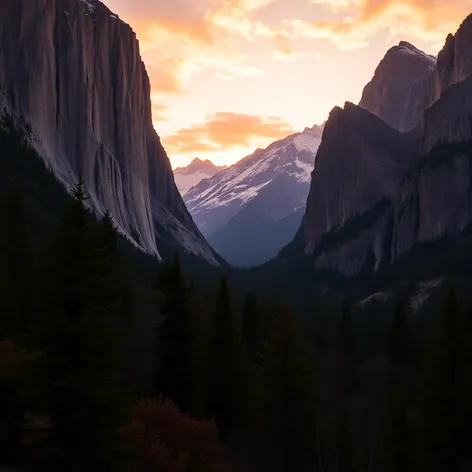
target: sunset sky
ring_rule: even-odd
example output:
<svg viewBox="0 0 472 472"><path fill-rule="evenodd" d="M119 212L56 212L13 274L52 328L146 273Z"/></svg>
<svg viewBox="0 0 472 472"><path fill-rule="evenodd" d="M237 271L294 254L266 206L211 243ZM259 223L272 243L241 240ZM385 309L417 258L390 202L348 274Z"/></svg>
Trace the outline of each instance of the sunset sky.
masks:
<svg viewBox="0 0 472 472"><path fill-rule="evenodd" d="M472 10L472 0L134 0L105 0L106 4L136 31L152 85L154 123L174 167L188 164L194 157L207 158L219 165L230 164L281 137L325 121L331 108L347 101L358 102L364 85L369 81L376 67L388 48L405 39L431 54L437 54L449 32L455 32L461 22Z"/></svg>

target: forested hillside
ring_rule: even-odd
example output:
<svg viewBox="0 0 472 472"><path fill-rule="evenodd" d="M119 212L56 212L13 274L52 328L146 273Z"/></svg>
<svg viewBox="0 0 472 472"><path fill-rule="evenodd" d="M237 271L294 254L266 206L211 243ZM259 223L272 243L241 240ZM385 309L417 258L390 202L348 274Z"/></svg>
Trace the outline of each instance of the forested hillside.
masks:
<svg viewBox="0 0 472 472"><path fill-rule="evenodd" d="M405 298L381 294L357 304L315 291L299 305L289 291L267 294L254 276L241 285L238 272L231 272L198 278L199 269L180 262L177 253L162 263L133 251L117 236L111 216L97 220L87 207L83 182L78 182L73 197L66 196L15 128L5 122L1 136L1 160L3 181L0 205L0 463L32 471L55 470L170 471L349 471L468 470L471 459L468 444L472 426L471 377L472 311L464 286L439 288L423 305L405 291ZM21 174L23 179L4 178Z"/></svg>

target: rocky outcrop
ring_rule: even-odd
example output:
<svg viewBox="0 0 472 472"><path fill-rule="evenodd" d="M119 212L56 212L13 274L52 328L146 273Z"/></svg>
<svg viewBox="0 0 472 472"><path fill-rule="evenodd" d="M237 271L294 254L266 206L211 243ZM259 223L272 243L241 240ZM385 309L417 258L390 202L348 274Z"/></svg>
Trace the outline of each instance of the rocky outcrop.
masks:
<svg viewBox="0 0 472 472"><path fill-rule="evenodd" d="M435 69L436 59L426 54L407 42L400 42L399 46L392 47L378 66L372 79L365 87L359 105L377 116L391 126L402 132L410 131L418 124L423 112L429 104L429 85Z"/></svg>
<svg viewBox="0 0 472 472"><path fill-rule="evenodd" d="M332 234L344 227L355 218L366 214L381 201L392 201L398 194L402 177L419 152L419 146L407 137L390 127L377 117L358 106L346 102L344 109L336 108L332 111L324 130L323 139L317 155L317 164L313 172L310 191L308 198L305 222L305 250L307 254L313 254L324 237L328 234Z"/></svg>
<svg viewBox="0 0 472 472"><path fill-rule="evenodd" d="M160 255L160 240L171 246L181 247L186 240L184 249L215 263L216 257L194 224L175 186L169 160L152 125L149 81L134 32L98 0L3 0L0 4L0 76L1 104L10 113L30 126L32 141L51 169L68 188L83 178L90 194L89 202L98 214L110 209L120 231L146 251Z"/></svg>
<svg viewBox="0 0 472 472"><path fill-rule="evenodd" d="M451 86L442 94L440 99L436 102L424 113L424 117L419 129L424 151L428 152L436 145L440 143L455 143L472 140L472 77L462 82L458 83Z"/></svg>
<svg viewBox="0 0 472 472"><path fill-rule="evenodd" d="M313 258L316 269L332 269L351 277L364 270L374 271L383 265L392 263L421 244L460 234L472 224L472 147L470 139L472 135L472 79L450 86L435 104L426 111L420 128L422 132L416 141L409 135L397 133L379 120L374 120L351 105L333 111L327 124L314 171L304 224L304 253Z"/></svg>
<svg viewBox="0 0 472 472"><path fill-rule="evenodd" d="M470 46L472 42L472 14L463 21L455 35L450 34L447 38L443 49L438 55L437 64L433 75L432 86L429 99L429 104L431 105L438 100L443 92L453 85L464 81L472 75L472 55L470 52Z"/></svg>
<svg viewBox="0 0 472 472"><path fill-rule="evenodd" d="M469 46L472 42L472 15L462 23L456 34L448 37L435 66L433 60L406 43L390 50L378 68L373 80L365 89L361 105L401 131L406 131L419 119L417 126L410 133L400 133L363 109L350 104L333 110L326 125L317 157L317 164L313 173L306 214L297 237L283 253L283 257L300 257L301 249L316 269L332 269L350 277L366 270L371 272L398 259L424 243L447 240L449 244L472 226L472 56ZM396 61L405 74L403 82L396 77L392 65Z"/></svg>
<svg viewBox="0 0 472 472"><path fill-rule="evenodd" d="M433 94L431 98L432 104L424 113L423 118L415 133L422 146L423 155L417 166L412 167L403 183L400 196L395 206L394 229L391 252L393 261L419 244L459 234L472 222L472 128L472 55L467 45L472 39L472 16L469 16L462 24L455 36L449 35L444 48L438 56L438 61L433 78Z"/></svg>
<svg viewBox="0 0 472 472"><path fill-rule="evenodd" d="M438 55L438 60L428 89L429 95L429 108L425 111L424 116L416 131L417 136L422 141L425 152L429 152L438 143L451 143L472 140L472 55L470 51L470 45L472 41L472 14L461 25L455 35L450 34L447 38L443 49Z"/></svg>
<svg viewBox="0 0 472 472"><path fill-rule="evenodd" d="M414 246L425 242L438 240L447 236L460 234L472 221L472 147L469 142L460 144L439 146L422 158L415 167L411 169L403 183L401 193L395 203L392 240L391 245L391 262L411 250Z"/></svg>

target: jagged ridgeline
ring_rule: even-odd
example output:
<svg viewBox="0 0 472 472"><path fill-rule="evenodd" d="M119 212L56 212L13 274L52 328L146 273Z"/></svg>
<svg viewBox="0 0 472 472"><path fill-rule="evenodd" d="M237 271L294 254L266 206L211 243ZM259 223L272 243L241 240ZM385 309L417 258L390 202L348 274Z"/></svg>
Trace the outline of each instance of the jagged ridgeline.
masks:
<svg viewBox="0 0 472 472"><path fill-rule="evenodd" d="M369 277L378 281L381 273L395 273L399 276L433 277L442 272L460 271L465 265L457 258L468 240L472 216L472 175L471 171L472 107L472 56L467 46L472 38L472 15L462 23L455 35L449 35L437 59L422 52L410 44L403 42L389 50L364 91L360 106L349 103L332 111L324 129L323 138L316 159L304 220L296 238L279 256L279 262L286 266L303 266L308 272L332 271L345 278L355 279ZM410 260L410 272L397 271L397 267L407 268Z"/></svg>
<svg viewBox="0 0 472 472"><path fill-rule="evenodd" d="M429 181L440 175L450 176L440 185L436 183L428 197L431 201L439 200L437 206L428 209L432 214L431 221L440 222L441 201L448 206L460 209L468 197L469 177L472 173L472 141L438 144L431 151L419 158L403 177L402 185L405 190L399 206L395 207L397 203L384 196L366 210L348 219L341 225L323 234L311 253L307 254L303 251L303 226L293 242L281 251L278 261L285 272L289 271L295 274L294 281L301 277L314 280L342 291L359 289L358 297L362 293L367 294L380 289L400 285L413 287L419 282L447 277L469 277L471 273L472 251L472 222L466 213L458 212L455 217L460 225L460 230L441 234L408 247L402 252L393 252L392 240L399 244L399 235L395 236L395 225L400 223L416 225L420 218L422 198L417 189L427 187ZM362 258L355 274L350 277L328 267L315 269L327 254L335 254L339 251L345 251L347 263L349 254L354 258L355 250L351 253L345 249L356 240L359 248L362 240L367 245L371 236L379 233L383 243L364 252L360 251ZM268 273L273 270L274 262L267 265ZM448 186L450 182L455 182L454 193Z"/></svg>

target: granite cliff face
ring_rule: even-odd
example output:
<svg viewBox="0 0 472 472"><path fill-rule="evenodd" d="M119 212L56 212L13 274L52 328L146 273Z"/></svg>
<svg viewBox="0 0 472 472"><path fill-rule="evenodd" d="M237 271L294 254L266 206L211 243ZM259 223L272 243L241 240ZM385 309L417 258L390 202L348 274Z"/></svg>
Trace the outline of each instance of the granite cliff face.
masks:
<svg viewBox="0 0 472 472"><path fill-rule="evenodd" d="M374 266L382 261L382 238L386 222L385 218L400 191L401 180L409 166L419 153L419 145L362 108L347 102L344 109L336 108L332 111L326 125L317 157L317 164L313 173L304 224L305 254L315 257L317 268L335 268L349 275L353 275L365 265L368 258L375 258ZM351 229L355 221L362 221L362 231L358 232Z"/></svg>
<svg viewBox="0 0 472 472"><path fill-rule="evenodd" d="M429 103L431 105L440 98L441 94L453 85L464 81L472 75L472 55L470 50L470 46L472 39L472 15L469 15L460 26L455 35L450 34L447 38L444 48L438 55L437 64L433 76L433 84L430 96Z"/></svg>
<svg viewBox="0 0 472 472"><path fill-rule="evenodd" d="M423 112L429 104L428 88L435 69L436 59L426 54L407 42L400 42L399 46L392 47L387 53L376 69L373 79L365 87L359 105L377 116L391 126L402 132L410 131L417 125L421 118Z"/></svg>
<svg viewBox="0 0 472 472"><path fill-rule="evenodd" d="M417 155L419 148L414 142L389 126L375 116L363 109L350 103L346 103L344 109L334 108L324 129L322 142L318 151L316 167L312 174L311 188L307 203L306 251L311 253L323 235L344 225L353 218L367 211L382 198L393 199L398 192L401 179L413 158ZM316 220L316 224L309 223Z"/></svg>
<svg viewBox="0 0 472 472"><path fill-rule="evenodd" d="M449 35L442 50L438 55L437 64L427 90L430 95L430 106L425 111L421 121L413 134L421 145L423 154L417 165L413 166L402 184L402 190L395 206L391 247L391 261L406 253L419 244L461 234L472 222L472 134L472 54L470 47L472 40L472 14L461 25L455 35Z"/></svg>
<svg viewBox="0 0 472 472"><path fill-rule="evenodd" d="M472 16L464 21L455 36L450 35L430 75L420 82L423 87L418 95L428 98L419 108L407 91L401 106L407 105L407 114L388 115L392 123L401 116L418 116L419 109L423 107L418 124L412 132L402 134L361 108L347 103L344 109L334 108L326 125L313 174L305 218L296 239L284 254L285 258L298 245L297 253L310 257L314 267L320 269L332 269L350 276L366 270L373 271L386 264L391 264L423 243L459 237L472 224L472 53L467 45L472 43ZM381 116L391 110L392 99L399 90L388 91L378 96L375 113ZM380 65L373 82L381 83ZM369 85L364 93L363 104L367 103ZM401 119L397 123L398 129L407 128Z"/></svg>
<svg viewBox="0 0 472 472"><path fill-rule="evenodd" d="M429 108L425 111L423 119L416 130L423 143L425 151L429 151L436 144L440 142L458 142L472 139L472 54L470 48L472 41L472 14L461 25L455 35L449 35L442 50L438 55L438 61L428 88L429 96Z"/></svg>
<svg viewBox="0 0 472 472"><path fill-rule="evenodd" d="M450 87L442 94L440 99L431 106L425 113L421 124L418 129L425 152L429 152L434 146L440 143L454 143L471 140L472 138L472 78L468 78L462 82L454 84Z"/></svg>
<svg viewBox="0 0 472 472"><path fill-rule="evenodd" d="M391 263L419 244L461 234L472 222L472 147L470 143L450 144L439 146L422 158L406 177L402 185L402 190L395 204L392 226L393 230L392 239L387 241L391 249Z"/></svg>
<svg viewBox="0 0 472 472"><path fill-rule="evenodd" d="M90 194L89 201L98 214L110 209L120 231L141 248L159 256L161 244L177 247L216 263L214 254L194 224L175 186L169 160L152 125L149 81L134 32L98 0L3 0L0 4L0 109L31 127L31 140L50 168L68 189L82 178Z"/></svg>

